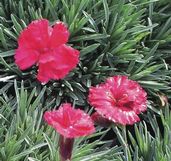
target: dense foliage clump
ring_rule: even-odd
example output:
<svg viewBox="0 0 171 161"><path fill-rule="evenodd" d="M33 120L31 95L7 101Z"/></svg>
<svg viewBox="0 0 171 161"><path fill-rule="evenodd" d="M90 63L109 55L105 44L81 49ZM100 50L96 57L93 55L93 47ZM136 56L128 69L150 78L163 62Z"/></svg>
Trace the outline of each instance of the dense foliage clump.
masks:
<svg viewBox="0 0 171 161"><path fill-rule="evenodd" d="M107 130L97 126L97 132L90 136L78 139L74 142L73 157L73 161L141 161L145 160L152 161L167 161L171 160L171 143L170 139L171 121L170 103L171 93L171 10L170 0L62 0L1 0L0 3L0 122L1 126L0 131L0 161L59 161L57 141L58 143L59 135L51 128L46 125L42 118L44 111L58 107L62 102L70 102L76 107L82 107L82 110L90 113L93 111L87 100L89 88L103 82L110 76L121 75L125 75L139 83L148 94L148 107L147 112L140 115L142 121L132 126L127 126L123 128L119 126ZM76 68L69 73L64 79L58 81L52 80L46 84L42 84L36 79L37 71L37 66L33 66L27 70L21 71L14 62L14 53L18 46L17 41L20 33L31 21L43 18L48 19L51 25L60 20L67 24L70 34L68 45L80 51L80 61Z"/></svg>

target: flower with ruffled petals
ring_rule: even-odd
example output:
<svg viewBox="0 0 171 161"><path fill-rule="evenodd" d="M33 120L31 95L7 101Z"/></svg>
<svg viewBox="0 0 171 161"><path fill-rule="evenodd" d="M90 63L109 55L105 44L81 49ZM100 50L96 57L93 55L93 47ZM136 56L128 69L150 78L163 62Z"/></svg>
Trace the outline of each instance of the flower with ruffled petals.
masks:
<svg viewBox="0 0 171 161"><path fill-rule="evenodd" d="M147 102L146 93L136 81L130 80L125 76L115 76L107 79L106 82L96 86L97 87L91 87L89 91L89 101L92 106L94 106L95 110L104 117L116 123L118 123L123 125L130 124L130 125L140 120L138 116L141 112L146 111L147 107Z"/></svg>
<svg viewBox="0 0 171 161"><path fill-rule="evenodd" d="M39 81L45 83L49 81L51 79L58 80L63 78L74 68L75 68L79 61L79 51L71 47L66 45L67 42L69 37L69 32L67 28L64 24L63 22L57 22L54 26L54 27L49 26L49 24L48 20L44 19L39 19L41 20L36 20L29 24L27 28L22 31L19 37L18 42L18 48L15 53L15 62L19 67L22 71L36 64L38 65L38 75L37 77Z"/></svg>
<svg viewBox="0 0 171 161"><path fill-rule="evenodd" d="M49 111L45 112L44 117L45 121L51 126L59 133L65 137L68 138L74 138L88 135L94 132L95 130L93 122L90 116L79 109L75 109L71 107L71 104L67 103L63 104L62 104L58 110L53 111Z"/></svg>

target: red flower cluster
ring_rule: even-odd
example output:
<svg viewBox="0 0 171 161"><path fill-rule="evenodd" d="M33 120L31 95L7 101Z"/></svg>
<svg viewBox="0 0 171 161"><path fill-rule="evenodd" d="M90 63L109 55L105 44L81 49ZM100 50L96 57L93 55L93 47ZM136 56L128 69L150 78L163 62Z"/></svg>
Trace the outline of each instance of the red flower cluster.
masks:
<svg viewBox="0 0 171 161"><path fill-rule="evenodd" d="M40 19L42 20L36 20L29 24L27 28L23 30L19 38L18 43L19 46L15 53L15 61L21 70L24 70L30 67L36 63L39 67L38 72L38 76L37 77L39 81L45 83L49 81L51 79L55 79L57 80L65 77L68 73L70 71L74 68L75 68L78 63L79 59L79 51L72 48L72 47L65 45L67 43L69 36L69 32L66 27L62 22L57 22L54 26L53 28L49 25L48 20L44 19Z"/></svg>
<svg viewBox="0 0 171 161"><path fill-rule="evenodd" d="M90 116L79 109L75 109L71 107L71 104L65 103L60 106L59 110L53 111L49 111L45 112L44 117L45 121L54 128L56 129L56 131L62 135L67 138L74 138L82 136L88 135L94 132L95 130L93 122Z"/></svg>
<svg viewBox="0 0 171 161"><path fill-rule="evenodd" d="M89 99L90 105L94 106L97 112L92 115L92 117L85 113L81 110L72 108L70 104L66 103L61 105L58 110L50 111L45 112L44 117L45 121L51 126L59 133L61 134L60 141L60 152L61 160L70 160L74 141L74 138L91 134L95 131L93 121L98 124L107 127L113 122L118 123L124 125L129 124L133 124L141 119L139 119L138 115L141 112L146 110L147 106L147 102L146 93L137 82L130 80L125 76L113 76L115 77L108 78L105 83L90 88L88 100ZM74 68L75 68L79 61L79 51L71 47L66 45L69 37L69 32L66 27L62 22L57 22L52 29L47 19L40 19L32 22L27 28L23 30L19 38L18 43L18 48L15 53L15 61L21 70L25 70L35 64L39 65L38 66L38 73L37 77L39 81L45 83L52 79L58 80L63 78Z"/></svg>
<svg viewBox="0 0 171 161"><path fill-rule="evenodd" d="M91 87L89 93L89 101L91 105L95 107L96 110L99 114L113 122L118 123L124 125L129 124L133 124L138 121L140 120L138 116L141 112L146 110L146 104L147 102L146 93L140 86L137 82L130 80L125 76L113 76L115 77L108 78L105 83L100 84L95 87Z"/></svg>

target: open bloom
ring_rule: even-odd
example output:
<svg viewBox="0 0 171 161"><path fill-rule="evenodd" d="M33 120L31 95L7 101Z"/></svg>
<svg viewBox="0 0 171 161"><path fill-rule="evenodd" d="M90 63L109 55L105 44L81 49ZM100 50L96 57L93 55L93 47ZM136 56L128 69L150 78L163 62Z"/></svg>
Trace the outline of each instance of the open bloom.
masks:
<svg viewBox="0 0 171 161"><path fill-rule="evenodd" d="M74 138L88 135L94 132L95 130L93 122L91 119L91 117L83 111L79 109L75 109L71 107L71 104L67 103L63 104L62 104L58 110L53 111L49 111L45 112L44 117L45 121L51 126L56 129L56 131L62 135L67 138Z"/></svg>
<svg viewBox="0 0 171 161"><path fill-rule="evenodd" d="M89 91L89 101L91 105L95 107L96 111L104 117L116 123L118 123L124 125L129 124L133 124L138 121L140 120L138 116L139 113L140 115L140 112L145 111L147 107L147 102L146 93L136 81L130 80L125 76L115 76L107 79L106 82L96 86L97 87L91 87Z"/></svg>
<svg viewBox="0 0 171 161"><path fill-rule="evenodd" d="M78 63L79 59L79 51L74 49L71 47L66 45L67 42L69 37L69 32L63 22L58 21L53 27L53 29L49 24L48 20L44 19L39 19L41 20L36 20L29 24L28 27L23 30L20 35L18 41L18 48L15 53L15 61L21 70L24 70L30 67L35 64L37 64L39 68L38 71L38 77L37 75L38 80L44 83L48 82L51 79L56 79L56 80L64 78L73 68L75 68Z"/></svg>

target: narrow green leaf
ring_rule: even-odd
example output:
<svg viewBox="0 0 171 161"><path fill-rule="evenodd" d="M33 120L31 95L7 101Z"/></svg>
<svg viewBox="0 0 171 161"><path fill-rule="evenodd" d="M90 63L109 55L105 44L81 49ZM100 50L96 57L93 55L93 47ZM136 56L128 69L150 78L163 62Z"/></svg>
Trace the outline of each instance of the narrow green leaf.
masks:
<svg viewBox="0 0 171 161"><path fill-rule="evenodd" d="M162 64L158 64L160 65L154 65L148 68L147 68L144 70L138 73L133 75L132 77L131 75L131 78L136 80L149 75L150 74L164 67L164 65Z"/></svg>
<svg viewBox="0 0 171 161"><path fill-rule="evenodd" d="M11 14L11 19L14 25L18 35L19 35L22 30L23 30L21 26L18 22L13 14Z"/></svg>
<svg viewBox="0 0 171 161"><path fill-rule="evenodd" d="M3 30L0 26L0 40L2 43L3 47L7 50L8 48L7 44L3 31Z"/></svg>
<svg viewBox="0 0 171 161"><path fill-rule="evenodd" d="M90 16L87 12L83 11L83 13L90 23L93 28L96 32L99 32L97 25L93 18L92 19L91 14Z"/></svg>
<svg viewBox="0 0 171 161"><path fill-rule="evenodd" d="M38 106L40 103L41 98L43 97L46 90L46 86L44 87L43 88L35 100L31 106L32 111L33 110L37 107L38 107Z"/></svg>
<svg viewBox="0 0 171 161"><path fill-rule="evenodd" d="M88 54L89 53L90 53L98 48L100 45L98 42L97 44L93 44L84 48L80 51L82 57L83 56L84 56Z"/></svg>
<svg viewBox="0 0 171 161"><path fill-rule="evenodd" d="M105 13L105 26L107 29L109 21L109 17L110 13L108 5L107 0L103 0L104 9Z"/></svg>
<svg viewBox="0 0 171 161"><path fill-rule="evenodd" d="M0 53L0 57L4 57L2 58L12 56L14 55L14 50L8 50L10 51L2 52Z"/></svg>
<svg viewBox="0 0 171 161"><path fill-rule="evenodd" d="M84 35L72 38L70 41L72 42L79 41L91 40L95 40L95 41L100 39L104 39L110 37L110 35L102 34L93 34L89 35Z"/></svg>
<svg viewBox="0 0 171 161"><path fill-rule="evenodd" d="M47 143L42 143L38 144L24 151L19 154L16 155L11 158L12 161L15 161L20 159L21 157L26 156L29 154L33 153L34 151L34 150L38 149L47 145Z"/></svg>
<svg viewBox="0 0 171 161"><path fill-rule="evenodd" d="M57 20L58 18L57 14L53 5L51 1L49 0L47 0L45 1L49 9L49 11L50 11L52 16L54 20Z"/></svg>

